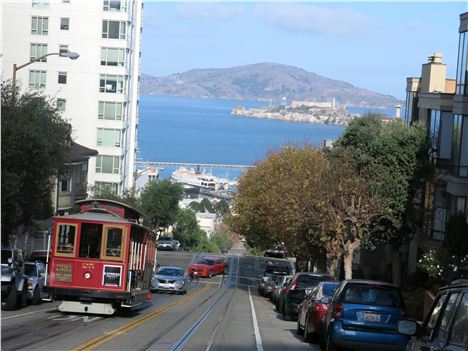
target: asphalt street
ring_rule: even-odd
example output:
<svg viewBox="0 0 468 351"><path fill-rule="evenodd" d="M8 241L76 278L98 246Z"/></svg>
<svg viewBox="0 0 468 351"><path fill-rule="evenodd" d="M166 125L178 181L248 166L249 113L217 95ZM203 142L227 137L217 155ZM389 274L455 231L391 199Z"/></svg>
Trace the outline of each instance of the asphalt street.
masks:
<svg viewBox="0 0 468 351"><path fill-rule="evenodd" d="M284 321L274 310L274 306L266 299L258 295L257 289L259 277L265 269L266 261L263 257L257 257L238 255L239 249L228 255L229 271L225 276L219 275L209 279L200 278L191 282L187 295L175 295L168 293L152 293L150 301L136 309L126 313L118 313L109 317L79 314L61 314L57 309L59 302L45 303L13 311L2 311L1 342L1 350L71 350L75 351L94 350L155 350L159 351L194 350L233 350L319 350L318 345L304 343L295 333L297 323ZM201 255L182 252L158 252L158 262L162 265L176 265L185 269Z"/></svg>

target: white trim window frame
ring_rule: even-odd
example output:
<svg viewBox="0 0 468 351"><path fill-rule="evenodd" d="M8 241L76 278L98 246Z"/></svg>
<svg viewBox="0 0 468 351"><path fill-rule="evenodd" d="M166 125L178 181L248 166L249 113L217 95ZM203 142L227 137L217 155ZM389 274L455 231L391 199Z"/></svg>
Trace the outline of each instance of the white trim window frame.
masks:
<svg viewBox="0 0 468 351"><path fill-rule="evenodd" d="M32 89L45 89L46 85L46 71L40 70L30 70L29 73L29 88Z"/></svg>
<svg viewBox="0 0 468 351"><path fill-rule="evenodd" d="M127 0L104 0L103 3L103 11L118 12L127 12Z"/></svg>
<svg viewBox="0 0 468 351"><path fill-rule="evenodd" d="M120 157L118 156L102 155L97 155L96 158L96 173L118 174L119 174L120 170Z"/></svg>
<svg viewBox="0 0 468 351"><path fill-rule="evenodd" d="M97 146L107 147L120 148L122 145L122 130L118 129L101 128L97 128Z"/></svg>
<svg viewBox="0 0 468 351"><path fill-rule="evenodd" d="M123 67L125 66L126 50L122 48L118 48L102 47L101 50L101 63L99 63L103 66L114 66Z"/></svg>
<svg viewBox="0 0 468 351"><path fill-rule="evenodd" d="M98 119L107 120L115 120L122 121L124 118L124 103L122 102L100 101L99 100L98 107Z"/></svg>
<svg viewBox="0 0 468 351"><path fill-rule="evenodd" d="M32 16L31 21L31 34L36 35L48 35L48 17L40 16Z"/></svg>
<svg viewBox="0 0 468 351"><path fill-rule="evenodd" d="M105 93L111 93L124 94L125 90L124 89L125 86L124 81L125 80L123 75L119 75L101 74L100 77L100 86L99 91Z"/></svg>
<svg viewBox="0 0 468 351"><path fill-rule="evenodd" d="M31 43L30 46L30 61L36 60L38 58L47 54L48 52L48 44L44 43ZM45 57L38 61L39 62L47 62L47 57Z"/></svg>
<svg viewBox="0 0 468 351"><path fill-rule="evenodd" d="M127 22L125 21L121 21L103 20L102 25L102 38L109 39L126 39L127 37L126 33L127 31Z"/></svg>

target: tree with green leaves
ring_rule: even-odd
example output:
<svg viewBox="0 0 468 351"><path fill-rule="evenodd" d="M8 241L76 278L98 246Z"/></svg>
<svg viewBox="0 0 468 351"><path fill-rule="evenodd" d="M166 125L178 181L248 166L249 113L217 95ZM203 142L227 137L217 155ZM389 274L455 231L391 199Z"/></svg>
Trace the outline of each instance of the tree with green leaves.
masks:
<svg viewBox="0 0 468 351"><path fill-rule="evenodd" d="M411 239L411 228L416 209L413 204L413 199L431 173L431 168L428 156L429 146L425 124L416 124L409 127L399 120L388 123L383 123L379 115L369 115L364 117L354 119L327 154L330 159L340 158L344 152L348 159L355 164L360 176L364 177L377 196L382 208L388 209L375 219L371 225L373 234L364 244L367 248L372 249L381 244L391 242L393 249L393 279L395 283L400 284L401 260L400 251L403 244Z"/></svg>
<svg viewBox="0 0 468 351"><path fill-rule="evenodd" d="M332 260L330 272L334 275L338 275L336 271L338 260L343 257L345 273L345 279L352 279L352 263L355 251L372 239L373 234L370 227L372 222L386 211L381 205L375 192L365 178L360 175L355 165L350 163L352 159L344 153L332 160L329 169L325 171L326 177L322 178L320 189L320 198L316 204L315 216L320 230L315 232L316 238Z"/></svg>
<svg viewBox="0 0 468 351"><path fill-rule="evenodd" d="M218 230L211 235L210 240L211 241L215 243L217 247L221 250L228 249L231 247L231 242L229 239L229 234L227 230Z"/></svg>
<svg viewBox="0 0 468 351"><path fill-rule="evenodd" d="M180 242L183 248L187 250L191 250L197 246L203 239L206 234L200 229L196 219L195 213L190 209L180 209L177 213L173 227L173 232L174 238Z"/></svg>
<svg viewBox="0 0 468 351"><path fill-rule="evenodd" d="M213 206L208 198L203 198L200 203L200 205L204 212L214 213L215 212Z"/></svg>
<svg viewBox="0 0 468 351"><path fill-rule="evenodd" d="M70 127L62 118L61 113L56 107L53 101L38 92L27 92L21 95L17 93L13 96L10 82L3 82L1 89L1 171L2 245L8 245L19 225L29 225L35 219L44 219L50 217L53 213L51 196L55 177L63 165L68 160L71 144Z"/></svg>
<svg viewBox="0 0 468 351"><path fill-rule="evenodd" d="M142 210L155 228L162 230L175 223L179 209L178 205L183 196L183 190L181 186L166 179L162 180L149 182L142 192L141 199Z"/></svg>
<svg viewBox="0 0 468 351"><path fill-rule="evenodd" d="M230 213L230 207L228 201L224 199L219 200L214 206L214 209L217 214L221 216L229 215Z"/></svg>
<svg viewBox="0 0 468 351"><path fill-rule="evenodd" d="M277 242L284 242L289 255L294 256L301 262L311 259L318 259L325 254L318 244L317 237L318 225L316 219L316 206L319 202L322 175L328 167L328 162L321 151L316 150L309 146L300 148L290 145L277 152L271 152L266 159L260 162L252 169L242 175L238 186L239 192L235 199L232 214L227 220L227 224L237 233L245 236L249 245L265 249Z"/></svg>

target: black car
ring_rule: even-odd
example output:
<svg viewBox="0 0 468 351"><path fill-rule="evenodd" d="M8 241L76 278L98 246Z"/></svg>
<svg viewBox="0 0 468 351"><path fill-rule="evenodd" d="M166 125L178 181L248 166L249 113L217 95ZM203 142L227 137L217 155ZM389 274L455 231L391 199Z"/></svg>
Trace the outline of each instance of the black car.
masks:
<svg viewBox="0 0 468 351"><path fill-rule="evenodd" d="M454 351L464 351L468 350L468 279L461 279L453 282L449 285L440 289L429 312L421 328L415 321L407 320L401 320L398 325L398 330L401 334L415 336L407 345L406 351L441 350Z"/></svg>
<svg viewBox="0 0 468 351"><path fill-rule="evenodd" d="M282 243L279 243L270 248L266 250L264 256L267 257L282 258L286 258L286 256L284 246Z"/></svg>
<svg viewBox="0 0 468 351"><path fill-rule="evenodd" d="M296 274L291 281L289 286L285 290L278 302L279 311L282 315L284 320L289 320L296 319L298 314L298 307L305 298L305 291L306 289L315 287L320 281L334 281L333 277L324 273L318 273L302 272Z"/></svg>

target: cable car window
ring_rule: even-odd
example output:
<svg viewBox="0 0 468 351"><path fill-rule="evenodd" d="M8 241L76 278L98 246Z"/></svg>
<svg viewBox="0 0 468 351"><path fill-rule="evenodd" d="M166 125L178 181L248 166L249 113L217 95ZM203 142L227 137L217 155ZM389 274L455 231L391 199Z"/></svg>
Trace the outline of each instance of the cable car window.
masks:
<svg viewBox="0 0 468 351"><path fill-rule="evenodd" d="M123 252L122 247L124 243L124 227L111 227L106 226L104 229L104 251L103 255L107 259L118 259L118 260L122 259L122 254Z"/></svg>
<svg viewBox="0 0 468 351"><path fill-rule="evenodd" d="M57 237L56 250L56 254L60 256L75 256L76 234L76 225L66 224L59 224L57 227Z"/></svg>
<svg viewBox="0 0 468 351"><path fill-rule="evenodd" d="M80 257L89 258L100 258L101 247L102 235L102 224L87 223L83 223L81 227L80 245L79 254Z"/></svg>

